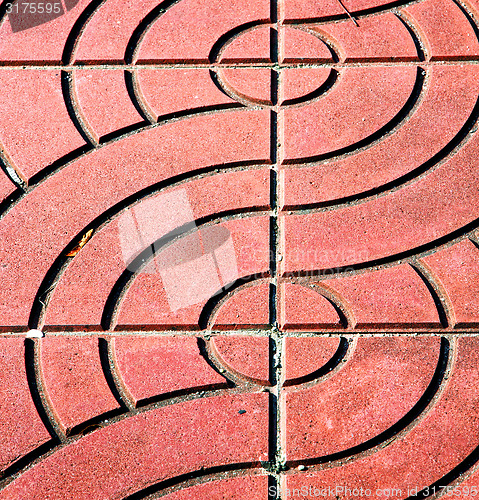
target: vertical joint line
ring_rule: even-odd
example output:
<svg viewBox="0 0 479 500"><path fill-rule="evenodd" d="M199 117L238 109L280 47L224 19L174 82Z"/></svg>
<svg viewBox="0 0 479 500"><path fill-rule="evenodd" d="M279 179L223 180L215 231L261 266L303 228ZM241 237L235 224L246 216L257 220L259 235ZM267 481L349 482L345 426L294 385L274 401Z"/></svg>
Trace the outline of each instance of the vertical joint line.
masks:
<svg viewBox="0 0 479 500"><path fill-rule="evenodd" d="M281 424L282 359L283 349L283 338L278 326L278 279L279 245L281 240L279 220L280 197L279 188L279 170L282 157L281 152L281 83L281 69L280 64L282 60L281 53L282 40L281 23L281 0L270 0L272 25L270 39L270 58L272 63L271 84L271 101L273 107L271 111L271 160L272 164L270 182L271 207L272 213L270 229L271 235L270 239L271 251L270 265L271 269L270 302L270 322L271 326L270 349L270 379L273 389L270 394L269 407L270 416L269 433L269 458L270 462L268 498L277 500L281 498L281 475L284 468L281 446L282 439Z"/></svg>

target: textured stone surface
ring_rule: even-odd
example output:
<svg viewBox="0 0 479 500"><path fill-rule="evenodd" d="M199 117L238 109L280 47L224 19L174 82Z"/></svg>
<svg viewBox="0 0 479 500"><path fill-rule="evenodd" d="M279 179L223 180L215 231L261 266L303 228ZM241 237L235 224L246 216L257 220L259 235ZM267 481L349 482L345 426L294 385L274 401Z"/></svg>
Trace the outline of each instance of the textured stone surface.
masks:
<svg viewBox="0 0 479 500"><path fill-rule="evenodd" d="M325 296L321 295L321 289L307 288L303 286L286 283L282 287L280 302L281 308L281 317L280 324L284 330L294 330L326 328L340 327L340 318L332 303Z"/></svg>
<svg viewBox="0 0 479 500"><path fill-rule="evenodd" d="M80 109L91 129L96 140L108 134L118 130L141 122L141 118L129 97L125 82L124 72L120 70L111 70L107 72L99 70L81 70L74 73L74 83Z"/></svg>
<svg viewBox="0 0 479 500"><path fill-rule="evenodd" d="M53 338L43 339L41 343L40 362L46 395L57 418L65 432L69 432L73 427L93 418L118 408L118 403L110 392L103 372L99 355L99 349L98 340L94 338L81 338L68 337L59 339Z"/></svg>
<svg viewBox="0 0 479 500"><path fill-rule="evenodd" d="M270 287L268 282L262 282L262 283L241 289L231 297L228 301L221 305L213 319L214 329L229 329L258 327L267 327L269 322L269 299Z"/></svg>
<svg viewBox="0 0 479 500"><path fill-rule="evenodd" d="M380 434L403 417L416 403L425 391L432 377L438 361L439 343L437 338L418 339L398 338L374 338L372 339L359 339L347 364L333 377L322 383L288 394L284 400L285 423L284 445L288 460L294 460L331 455L360 444ZM427 359L426 363L420 363L419 359Z"/></svg>
<svg viewBox="0 0 479 500"><path fill-rule="evenodd" d="M267 476L253 476L251 477L243 477L220 480L213 481L193 486L177 492L169 494L164 497L167 500L191 500L189 499L199 500L207 498L213 500L222 500L226 498L230 500L242 500L246 491L250 500L263 500L267 498L268 480Z"/></svg>
<svg viewBox="0 0 479 500"><path fill-rule="evenodd" d="M53 16L32 12L46 2L0 4L0 490L0 499L66 499L273 500L296 498L328 498L332 500L438 498L437 489L449 486L453 497L469 499L479 495L478 371L479 281L479 144L477 130L479 118L479 0L165 0L62 0ZM17 6L26 12L5 15Z"/></svg>
<svg viewBox="0 0 479 500"><path fill-rule="evenodd" d="M224 378L211 369L201 355L198 343L196 338L169 337L128 337L117 337L114 342L114 354L118 373L127 391L136 404L141 401L161 397L166 398L169 393L185 393L189 391L219 387L225 384Z"/></svg>
<svg viewBox="0 0 479 500"><path fill-rule="evenodd" d="M0 432L2 436L2 445L0 457L1 468L3 470L20 458L49 440L50 436L43 424L35 408L26 377L24 355L25 350L22 339L1 339L0 348L0 360L2 368L0 377L1 381L0 390L1 397L0 412Z"/></svg>
<svg viewBox="0 0 479 500"><path fill-rule="evenodd" d="M284 369L285 380L301 379L303 377L310 375L323 367L333 357L337 350L340 342L338 338L326 338L318 336L319 337L306 337L300 338L290 337L285 339L284 355L285 371Z"/></svg>
<svg viewBox="0 0 479 500"><path fill-rule="evenodd" d="M0 493L0 498L18 498L26 494L36 499L48 495L52 498L119 498L162 480L199 469L200 464L205 467L239 462L256 461L267 454L267 395L257 394L232 398L228 396L188 402L157 409L125 419L92 433L51 455L11 484ZM205 422L204 413L210 416ZM237 446L231 447L232 440Z"/></svg>
<svg viewBox="0 0 479 500"><path fill-rule="evenodd" d="M430 486L429 493L433 492L433 485L437 480L436 493L440 486L446 487L453 484L446 474L472 454L477 446L477 414L475 409L479 397L474 386L477 382L477 372L475 368L478 344L476 338L464 338L459 341L457 358L453 372L438 403L412 430L370 456L361 459L358 457L345 466L331 468L321 472L290 476L286 482L288 488L299 487L304 485L327 488L338 485L350 488L368 488L372 490L371 498L380 498L385 496L377 491L397 488L396 498L408 498L417 486L419 490ZM476 495L465 494L464 498L472 498ZM354 498L351 493L344 498Z"/></svg>
<svg viewBox="0 0 479 500"><path fill-rule="evenodd" d="M229 371L235 372L250 379L255 382L259 382L265 384L269 384L269 358L268 354L269 348L269 337L225 336L215 336L211 341L211 346L217 356L219 363Z"/></svg>
<svg viewBox="0 0 479 500"><path fill-rule="evenodd" d="M60 70L39 70L21 71L17 69L9 69L0 72L0 86L8 99L4 99L0 108L0 139L10 158L25 177L29 178L33 175L70 152L86 144L69 119L62 95ZM33 107L32 102L37 103Z"/></svg>

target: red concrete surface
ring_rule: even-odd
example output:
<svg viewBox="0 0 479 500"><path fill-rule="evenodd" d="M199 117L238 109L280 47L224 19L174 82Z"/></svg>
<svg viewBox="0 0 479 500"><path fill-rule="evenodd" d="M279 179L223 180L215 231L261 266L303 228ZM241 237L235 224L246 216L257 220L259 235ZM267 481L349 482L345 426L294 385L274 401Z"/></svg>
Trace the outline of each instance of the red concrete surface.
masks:
<svg viewBox="0 0 479 500"><path fill-rule="evenodd" d="M176 1L60 0L53 20L37 12L45 1L0 4L0 480L0 500L124 500L157 499L229 500L475 498L479 495L479 167L479 0L180 0Z"/></svg>

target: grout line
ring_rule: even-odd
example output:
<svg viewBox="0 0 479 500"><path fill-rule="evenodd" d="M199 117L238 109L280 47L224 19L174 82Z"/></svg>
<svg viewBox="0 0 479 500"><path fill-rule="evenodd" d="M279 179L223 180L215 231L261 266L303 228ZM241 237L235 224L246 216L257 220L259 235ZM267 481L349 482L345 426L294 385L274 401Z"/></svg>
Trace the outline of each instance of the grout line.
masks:
<svg viewBox="0 0 479 500"><path fill-rule="evenodd" d="M282 111L281 107L283 98L282 91L283 48L282 26L283 15L282 8L282 0L271 0L271 21L275 24L271 32L271 59L273 66L271 73L271 100L273 106L271 110L271 158L272 162L271 173L271 246L270 250L271 268L270 319L271 328L270 337L270 366L272 390L270 396L270 486L276 486L268 490L268 498L281 499L281 479L285 461L281 444L283 432L282 426L281 401L283 378L282 370L284 343L283 332L280 331L278 321L278 310L281 306L279 295L279 269L281 258L281 228L279 223L280 203L280 184L279 173L282 161L282 142L283 130Z"/></svg>
<svg viewBox="0 0 479 500"><path fill-rule="evenodd" d="M359 58L343 62L335 62L323 60L311 61L299 60L273 64L269 61L259 62L238 61L229 63L191 62L173 62L169 63L158 61L145 62L136 64L124 64L114 60L110 63L106 61L100 62L68 64L64 65L54 64L39 64L21 61L10 63L0 62L0 70L49 70L53 71L112 70L122 70L136 72L137 70L152 69L172 70L197 69L213 70L222 69L268 69L327 68L340 69L370 67L393 67L402 66L422 67L452 65L479 65L479 56L463 57L455 57L425 61L408 59L385 60L368 58L364 59Z"/></svg>
<svg viewBox="0 0 479 500"><path fill-rule="evenodd" d="M352 338L391 337L421 337L449 335L453 337L463 336L474 337L479 336L479 325L475 324L468 328L447 328L432 326L421 327L413 326L407 326L403 329L398 328L394 329L384 325L370 325L366 328L354 330L348 330L337 328L333 329L315 328L282 332L285 336L297 338L339 338L343 337ZM165 337L170 336L174 337L183 336L196 338L206 334L203 330L183 330L179 328L175 330L155 330L152 325L151 330L135 328L111 331L92 330L89 325L69 325L60 327L69 329L44 331L44 337L53 338L66 336L103 338L132 336L137 337ZM271 329L259 329L217 330L210 331L207 335L267 337L271 337ZM0 332L0 343L3 339L20 338L25 338L28 327L11 327L11 332L4 330Z"/></svg>

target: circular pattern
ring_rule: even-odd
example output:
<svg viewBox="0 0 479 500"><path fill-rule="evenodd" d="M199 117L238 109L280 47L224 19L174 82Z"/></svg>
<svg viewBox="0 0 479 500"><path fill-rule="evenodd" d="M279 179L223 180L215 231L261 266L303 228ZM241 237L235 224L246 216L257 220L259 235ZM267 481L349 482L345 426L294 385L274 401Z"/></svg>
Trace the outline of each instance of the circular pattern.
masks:
<svg viewBox="0 0 479 500"><path fill-rule="evenodd" d="M250 499L286 496L289 488L341 484L350 487L384 487L389 477L407 498L413 477L425 498L435 487L473 481L477 458L475 438L477 339L463 334L474 332L479 322L477 213L478 27L471 2L397 2L362 0L354 12L349 2L182 2L135 2L120 16L114 2L90 2L81 15L58 19L58 33L32 45L27 31L12 48L0 78L13 103L9 113L26 119L2 130L2 168L17 190L6 189L2 209L6 251L0 248L2 281L0 308L4 330L46 331L46 338L3 339L5 387L15 387L16 402L9 397L3 428L23 430L7 443L2 495L43 497L179 498L250 493ZM28 427L18 420L20 405ZM33 95L38 105L30 116Z"/></svg>

